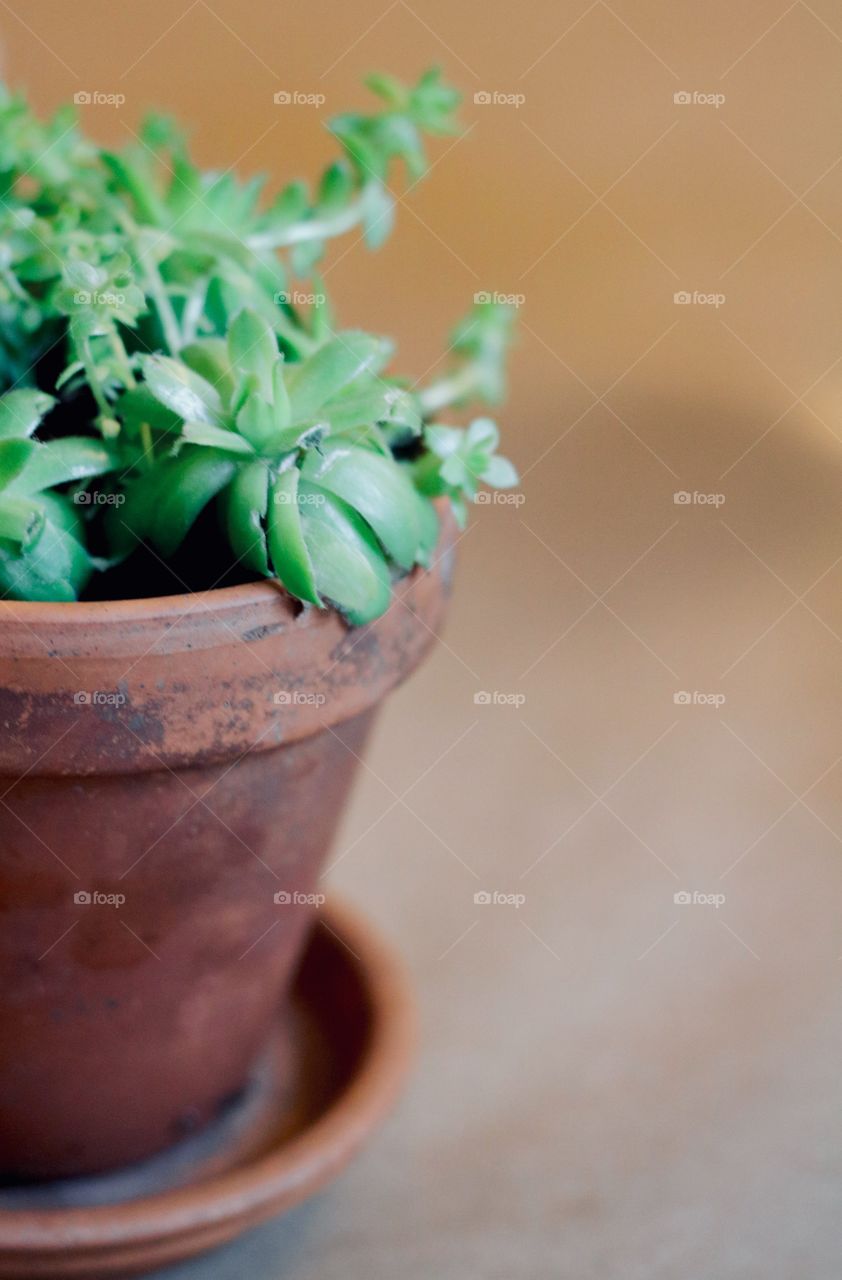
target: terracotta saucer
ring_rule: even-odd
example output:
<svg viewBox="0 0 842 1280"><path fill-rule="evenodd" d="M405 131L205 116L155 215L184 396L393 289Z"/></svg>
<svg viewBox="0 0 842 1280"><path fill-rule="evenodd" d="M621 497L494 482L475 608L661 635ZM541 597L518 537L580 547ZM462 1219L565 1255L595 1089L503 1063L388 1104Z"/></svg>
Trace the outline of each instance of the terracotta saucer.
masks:
<svg viewBox="0 0 842 1280"><path fill-rule="evenodd" d="M5 1280L22 1277L96 1277L138 1274L194 1255L229 1240L267 1218L283 1212L320 1189L342 1170L390 1108L410 1061L414 1036L413 1005L400 961L367 922L348 908L332 904L324 911L307 948L290 1001L279 1014L276 1040L245 1094L214 1125L167 1153L119 1173L36 1186L0 1188L0 1276Z"/></svg>

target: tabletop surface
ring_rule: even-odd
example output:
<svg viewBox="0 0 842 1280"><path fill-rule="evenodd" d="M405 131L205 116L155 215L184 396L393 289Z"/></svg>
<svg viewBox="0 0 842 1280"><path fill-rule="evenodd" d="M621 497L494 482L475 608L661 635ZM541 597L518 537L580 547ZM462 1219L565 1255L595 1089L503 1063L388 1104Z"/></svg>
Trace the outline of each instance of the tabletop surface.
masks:
<svg viewBox="0 0 842 1280"><path fill-rule="evenodd" d="M520 512L483 511L465 540L450 621L434 657L386 706L327 877L382 926L407 959L418 991L424 1037L417 1067L397 1112L348 1172L322 1196L214 1256L161 1274L169 1280L361 1280L371 1276L624 1280L838 1277L842 1015L838 900L842 885L839 797L842 601L837 567L803 603L796 596L834 560L813 498L826 484L827 452L806 449L796 474L787 442L768 450L747 477L732 478L724 507L676 505L644 449L633 454L607 426L602 436L577 445L576 487L581 508L622 471L627 501L607 505L585 556L576 549L577 510L561 513L552 483L534 483ZM752 516L773 509L784 492L801 569L795 596L747 547ZM525 702L474 702L476 692L523 695ZM594 601L633 563L634 567L602 603ZM475 904L475 892L518 897Z"/></svg>

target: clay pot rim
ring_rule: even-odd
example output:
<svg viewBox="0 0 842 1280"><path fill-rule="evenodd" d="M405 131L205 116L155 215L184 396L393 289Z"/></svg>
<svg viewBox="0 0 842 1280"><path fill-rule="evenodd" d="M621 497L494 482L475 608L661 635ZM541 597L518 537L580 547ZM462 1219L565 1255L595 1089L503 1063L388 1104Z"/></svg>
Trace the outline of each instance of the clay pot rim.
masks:
<svg viewBox="0 0 842 1280"><path fill-rule="evenodd" d="M240 609L247 605L267 604L285 611L290 621L297 620L299 625L306 625L307 618L334 611L308 608L289 595L276 579L260 579L253 582L195 592L189 590L178 594L98 601L23 601L0 599L0 623L25 626L38 624L88 627L92 624L130 623L160 619L182 618L188 613L205 614ZM397 581L404 582L418 573L417 569Z"/></svg>
<svg viewBox="0 0 842 1280"><path fill-rule="evenodd" d="M353 626L335 606L318 607L302 602L288 593L277 579L264 579L234 586L173 595L111 601L44 602L0 600L0 659L29 657L42 665L54 658L70 660L92 658L101 662L151 654L167 655L191 649L226 648L246 637L241 633L265 627L275 636L304 635L316 646L377 627L427 578L436 577L439 555L428 570L420 565L392 582L392 597L386 612L363 626ZM450 548L449 540L440 547Z"/></svg>
<svg viewBox="0 0 842 1280"><path fill-rule="evenodd" d="M293 623L299 628L316 625L327 616L343 617L332 605L324 609L304 604L286 591L277 579L261 578L248 583L196 591L187 590L176 594L112 600L82 601L19 601L0 597L0 627L9 632L18 627L26 631L36 628L86 629L123 624L145 624L234 612L250 606L271 610L276 619ZM443 544L450 548L454 538L452 517L447 499L434 499L440 523L440 538L437 554L429 568L419 565L395 578L392 585L393 593L410 587L435 566Z"/></svg>
<svg viewBox="0 0 842 1280"><path fill-rule="evenodd" d="M177 595L147 595L135 600L0 600L0 626L29 628L39 626L64 628L120 625L118 623L167 622L195 614L214 614L234 612L244 608L265 605L283 612L290 622L297 622L299 626L307 626L312 617L336 611L304 607L274 579L263 579L253 582L242 582L237 586L217 586L205 591L184 591Z"/></svg>
<svg viewBox="0 0 842 1280"><path fill-rule="evenodd" d="M127 1267L147 1249L154 1250L149 1262L160 1265L195 1255L306 1199L340 1172L392 1107L414 1054L417 1038L416 1008L406 968L394 949L358 910L333 896L316 920L316 928L325 927L357 970L368 1001L369 1036L354 1078L315 1123L292 1141L243 1166L193 1185L123 1203L54 1210L0 1210L0 1271L13 1259L45 1261L78 1250L77 1263L87 1256L93 1276L108 1266Z"/></svg>
<svg viewBox="0 0 842 1280"><path fill-rule="evenodd" d="M190 594L123 601L62 602L0 602L0 720L26 725L26 735L0 735L0 777L133 773L137 769L178 768L236 758L254 749L267 750L322 730L326 719L334 726L373 706L412 671L436 639L452 583L456 522L444 511L436 553L429 568L419 567L394 582L388 609L364 626L351 626L336 609L303 606L272 579ZM121 694L119 705L90 699L91 690ZM283 702L275 696L282 690L294 693Z"/></svg>

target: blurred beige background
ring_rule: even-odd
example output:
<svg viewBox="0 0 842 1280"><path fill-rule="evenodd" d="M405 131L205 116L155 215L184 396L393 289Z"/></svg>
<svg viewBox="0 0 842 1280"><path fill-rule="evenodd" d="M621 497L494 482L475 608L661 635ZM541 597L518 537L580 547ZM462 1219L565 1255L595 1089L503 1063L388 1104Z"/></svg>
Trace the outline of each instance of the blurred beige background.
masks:
<svg viewBox="0 0 842 1280"><path fill-rule="evenodd" d="M393 240L374 259L358 244L334 250L327 274L343 322L397 335L405 370L433 370L450 328L479 289L524 295L510 402L500 414L505 440L523 475L524 504L482 506L461 546L461 572L448 630L433 660L386 710L330 875L398 940L417 977L425 1046L411 1090L393 1122L346 1178L318 1202L217 1256L168 1275L342 1280L381 1276L647 1280L839 1277L842 813L842 651L842 93L842 11L828 1L536 1L514 8L497 0L285 4L223 0L147 4L1 2L7 74L48 109L81 90L126 94L123 108L85 108L85 121L100 139L126 141L149 105L174 110L191 123L202 163L286 177L317 173L333 154L324 116L368 101L359 78L376 67L408 77L435 61L466 91L466 136L434 148L434 171L405 198ZM325 94L325 108L273 106L276 89ZM521 907L475 904L477 891L525 895Z"/></svg>

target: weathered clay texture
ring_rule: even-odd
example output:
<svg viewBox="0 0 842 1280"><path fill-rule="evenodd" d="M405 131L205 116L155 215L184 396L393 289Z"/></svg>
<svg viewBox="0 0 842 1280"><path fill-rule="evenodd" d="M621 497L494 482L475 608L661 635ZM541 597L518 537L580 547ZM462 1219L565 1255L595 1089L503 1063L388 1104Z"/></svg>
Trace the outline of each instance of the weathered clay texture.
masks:
<svg viewBox="0 0 842 1280"><path fill-rule="evenodd" d="M0 603L0 1174L51 1177L103 1169L148 1155L206 1121L242 1086L288 982L313 913L312 896L378 702L416 666L436 636L447 595L453 532L447 528L434 569L407 578L388 613L363 629L349 630L335 613L301 610L270 583L160 600L64 605Z"/></svg>

